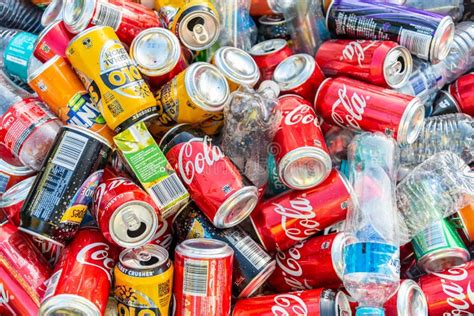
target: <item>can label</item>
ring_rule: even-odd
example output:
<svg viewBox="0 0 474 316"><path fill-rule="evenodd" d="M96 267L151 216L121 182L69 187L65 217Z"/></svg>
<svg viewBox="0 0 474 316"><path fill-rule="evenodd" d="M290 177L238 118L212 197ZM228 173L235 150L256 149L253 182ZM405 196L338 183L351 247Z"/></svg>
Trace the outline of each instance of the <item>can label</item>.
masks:
<svg viewBox="0 0 474 316"><path fill-rule="evenodd" d="M112 27L116 32L121 24L122 18L122 13L120 9L116 6L112 4L103 2L98 2L95 9L95 13L92 19L91 23L95 25L104 25Z"/></svg>
<svg viewBox="0 0 474 316"><path fill-rule="evenodd" d="M274 154L276 154L279 150L279 146L272 146L270 149L271 153L268 157L267 163L268 175L268 185L265 192L265 197L272 197L289 190L289 189L281 180L278 173L278 170Z"/></svg>
<svg viewBox="0 0 474 316"><path fill-rule="evenodd" d="M69 101L67 105L68 110L66 123L81 126L89 129L96 124L103 125L105 124L105 120L96 107L90 102L90 98L88 94L84 93L76 93Z"/></svg>
<svg viewBox="0 0 474 316"><path fill-rule="evenodd" d="M34 48L34 44L38 36L27 32L21 32L14 36L10 41L6 47L3 58L4 58L4 65L6 70L8 74L21 80L24 82L27 82L28 74L28 69L29 61L32 56Z"/></svg>

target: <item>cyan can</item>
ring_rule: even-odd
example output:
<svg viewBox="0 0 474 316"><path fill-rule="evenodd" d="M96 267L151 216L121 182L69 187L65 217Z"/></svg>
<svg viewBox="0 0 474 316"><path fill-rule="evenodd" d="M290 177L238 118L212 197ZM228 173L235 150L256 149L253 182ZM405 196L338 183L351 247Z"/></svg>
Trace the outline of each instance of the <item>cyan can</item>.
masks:
<svg viewBox="0 0 474 316"><path fill-rule="evenodd" d="M4 52L3 60L5 69L8 74L14 78L16 78L24 82L27 82L28 72L30 65L32 61L33 52L37 35L31 33L25 32L20 32L13 37L7 45Z"/></svg>

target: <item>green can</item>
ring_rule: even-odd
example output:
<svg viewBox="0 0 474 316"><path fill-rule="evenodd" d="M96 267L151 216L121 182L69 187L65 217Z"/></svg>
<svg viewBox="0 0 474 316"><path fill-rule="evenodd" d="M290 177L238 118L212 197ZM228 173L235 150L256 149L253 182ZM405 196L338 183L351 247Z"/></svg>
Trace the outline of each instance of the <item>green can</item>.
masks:
<svg viewBox="0 0 474 316"><path fill-rule="evenodd" d="M432 224L419 233L413 238L412 242L415 254L419 267L423 269L428 273L439 272L448 268L454 267L469 261L469 253L460 236L455 229L451 222L446 219L443 219Z"/></svg>

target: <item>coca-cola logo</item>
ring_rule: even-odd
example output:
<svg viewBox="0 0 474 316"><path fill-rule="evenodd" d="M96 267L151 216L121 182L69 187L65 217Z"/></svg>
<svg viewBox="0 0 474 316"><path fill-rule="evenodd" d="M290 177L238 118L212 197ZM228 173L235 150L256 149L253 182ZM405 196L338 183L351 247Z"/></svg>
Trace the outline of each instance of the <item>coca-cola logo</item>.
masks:
<svg viewBox="0 0 474 316"><path fill-rule="evenodd" d="M104 182L99 185L96 189L95 191L94 198L93 209L97 211L99 210L99 207L102 201L102 199L107 191L115 189L115 188L124 184L129 183L129 180L124 178L116 178L111 181Z"/></svg>
<svg viewBox="0 0 474 316"><path fill-rule="evenodd" d="M187 185L191 184L196 174L202 174L206 167L211 167L215 163L225 157L220 148L211 144L211 139L206 136L203 138L194 138L185 143L180 150L178 160L178 165L181 177ZM193 150L197 147L192 145L193 142L203 142L202 151L194 153Z"/></svg>
<svg viewBox="0 0 474 316"><path fill-rule="evenodd" d="M9 128L11 124L15 121L15 118L13 114L9 112L5 114L2 120L2 126L5 130Z"/></svg>
<svg viewBox="0 0 474 316"><path fill-rule="evenodd" d="M362 120L366 105L366 101L371 97L367 96L360 95L355 91L350 98L347 94L347 88L345 84L343 84L342 88L338 90L338 100L333 104L331 116L333 121L338 125L342 127L351 127L356 129L360 129L359 122ZM340 114L336 111L339 106L343 107L345 114Z"/></svg>
<svg viewBox="0 0 474 316"><path fill-rule="evenodd" d="M344 48L340 60L346 60L353 61L355 57L356 58L359 65L360 66L362 66L362 61L366 60L365 59L365 50L366 50L373 46L378 42L374 41L368 41L360 40L358 41L353 41L347 44ZM370 43L366 46L363 45L367 43Z"/></svg>
<svg viewBox="0 0 474 316"><path fill-rule="evenodd" d="M13 298L7 290L5 290L4 285L3 283L0 283L0 306L3 305L8 305L8 304L11 298L12 300Z"/></svg>
<svg viewBox="0 0 474 316"><path fill-rule="evenodd" d="M293 200L289 201L290 205L288 208L276 203L272 203L275 207L274 212L280 215L282 228L284 230L287 237L293 240L299 241L303 240L319 231L318 227L320 226L319 222L315 220L316 216L310 201L306 199L304 193L303 195ZM294 227L296 222L292 219L296 219L297 224L302 227Z"/></svg>
<svg viewBox="0 0 474 316"><path fill-rule="evenodd" d="M298 293L291 294L281 294L274 297L274 301L275 305L272 306L271 310L274 316L308 316L308 308L306 304L301 297L297 296Z"/></svg>
<svg viewBox="0 0 474 316"><path fill-rule="evenodd" d="M319 121L312 108L305 104L301 104L295 108L286 115L284 121L285 125L289 126L298 124L302 124L306 125L309 124L313 124L318 127L320 126Z"/></svg>
<svg viewBox="0 0 474 316"><path fill-rule="evenodd" d="M93 243L86 246L78 253L76 257L76 261L82 264L87 265L93 266L98 268L105 272L110 282L111 282L112 269L114 268L114 261L109 255L110 246L104 243L99 242L97 243Z"/></svg>
<svg viewBox="0 0 474 316"><path fill-rule="evenodd" d="M283 277L285 283L290 287L292 291L298 290L311 289L310 285L308 284L306 279L301 282L298 278L302 277L303 271L301 266L298 261L302 258L299 250L305 245L305 241L304 241L294 246L285 252L277 252L276 258L276 262L279 269L281 269L281 273Z"/></svg>

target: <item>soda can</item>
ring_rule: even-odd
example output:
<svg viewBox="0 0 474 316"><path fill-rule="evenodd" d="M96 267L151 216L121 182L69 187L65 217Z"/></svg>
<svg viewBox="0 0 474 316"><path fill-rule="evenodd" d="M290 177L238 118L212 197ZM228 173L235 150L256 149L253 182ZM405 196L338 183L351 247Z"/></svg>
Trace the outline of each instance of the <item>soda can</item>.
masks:
<svg viewBox="0 0 474 316"><path fill-rule="evenodd" d="M92 196L99 182L109 155L111 151L110 146L107 141L98 135L80 127L74 126L64 126L61 130L52 149L46 157L41 171L37 176L21 210L21 220L20 229L31 235L62 245L73 237L83 219L86 211L92 200Z"/></svg>
<svg viewBox="0 0 474 316"><path fill-rule="evenodd" d="M66 29L63 20L59 20L55 22L48 25L38 36L35 42L34 47L33 53L35 57L39 60L44 63L57 55L66 58L66 49L70 40L75 36Z"/></svg>
<svg viewBox="0 0 474 316"><path fill-rule="evenodd" d="M141 4L130 1L116 0L86 0L84 1L66 1L63 8L63 18L65 25L69 32L76 34L80 33L87 29L89 29L93 26L109 26L114 30L120 40L129 46L135 37L143 30L154 27L161 27L162 25L156 13Z"/></svg>
<svg viewBox="0 0 474 316"><path fill-rule="evenodd" d="M281 120L273 141L273 146L275 146L275 158L278 165L278 172L280 180L287 186L293 189L303 190L313 187L325 180L331 171L332 165L331 159L320 127L319 120L314 111L311 103L299 96L293 95L286 95L279 98L278 107L282 114Z"/></svg>
<svg viewBox="0 0 474 316"><path fill-rule="evenodd" d="M66 54L68 58L90 95L92 100L102 114L108 126L117 132L121 132L135 123L156 115L156 103L148 86L143 79L137 67L130 58L124 47L111 27L97 26L88 29L74 37L69 43ZM70 4L78 1L71 1Z"/></svg>
<svg viewBox="0 0 474 316"><path fill-rule="evenodd" d="M341 38L388 40L396 42L405 47L414 55L420 58L436 63L445 59L450 50L454 35L454 23L451 17L388 3L375 3L368 1L334 0L329 7L326 16L326 24L333 37Z"/></svg>
<svg viewBox="0 0 474 316"><path fill-rule="evenodd" d="M158 228L155 234L152 238L149 244L153 244L164 248L168 251L170 251L171 245L173 241L172 226L172 221L174 217L169 217L169 218L165 220L159 221Z"/></svg>
<svg viewBox="0 0 474 316"><path fill-rule="evenodd" d="M272 316L277 313L281 315L336 316L340 315L351 316L352 313L347 296L342 292L336 292L330 289L326 289L320 288L320 289L300 291L281 294L267 295L251 298L239 300L234 308L232 316Z"/></svg>
<svg viewBox="0 0 474 316"><path fill-rule="evenodd" d="M172 79L186 68L188 64L178 39L172 32L163 28L152 28L141 31L133 41L130 48L130 56L137 66L141 73L147 77L151 86L155 88L159 88L164 84Z"/></svg>
<svg viewBox="0 0 474 316"><path fill-rule="evenodd" d="M362 130L372 132L381 132L397 140L399 144L411 144L417 139L424 123L425 110L424 106L418 98L406 95L387 89L348 78L340 77L326 79L319 88L314 101L316 111L327 123L356 130Z"/></svg>
<svg viewBox="0 0 474 316"><path fill-rule="evenodd" d="M268 157L267 163L268 179L264 197L266 198L270 198L287 191L290 190L281 180L279 176L277 163L274 154L278 153L280 149L276 146L270 146L270 153Z"/></svg>
<svg viewBox="0 0 474 316"><path fill-rule="evenodd" d="M457 266L469 261L470 257L469 253L461 238L453 226L446 218L430 225L419 233L413 238L412 242L418 265L428 273L438 272L454 266Z"/></svg>
<svg viewBox="0 0 474 316"><path fill-rule="evenodd" d="M250 15L255 16L269 15L273 14L277 14L281 13L281 9L279 3L279 1L275 0L251 0L250 3L250 12L249 10Z"/></svg>
<svg viewBox="0 0 474 316"><path fill-rule="evenodd" d="M474 73L470 73L460 77L453 83L449 87L449 92L457 103L459 111L474 117Z"/></svg>
<svg viewBox="0 0 474 316"><path fill-rule="evenodd" d="M270 257L243 229L237 226L227 229L217 229L213 225L191 201L173 220L173 230L176 236L176 242L179 243L187 239L198 238L216 239L225 242L231 247L234 252L234 257L232 291L233 295L239 298L252 296L266 281L275 269L275 260Z"/></svg>
<svg viewBox="0 0 474 316"><path fill-rule="evenodd" d="M400 282L400 286L396 294L391 297L384 305L385 313L386 316L428 316L428 307L425 295L419 285L414 281L409 279L405 279Z"/></svg>
<svg viewBox="0 0 474 316"><path fill-rule="evenodd" d="M276 257L277 266L275 271L269 279L269 284L279 293L325 287L336 289L342 285L343 263L343 248L346 241L349 237L343 233L332 234L314 237L297 244L283 252L277 252Z"/></svg>
<svg viewBox="0 0 474 316"><path fill-rule="evenodd" d="M147 245L134 249L128 249L121 252L118 262L114 270L114 295L117 301L117 315L169 315L170 304L172 296L173 274L173 265L169 258L168 252L164 248L154 245Z"/></svg>
<svg viewBox="0 0 474 316"><path fill-rule="evenodd" d="M206 316L214 316L229 315L231 308L231 292L232 278L233 250L224 242L212 239L197 238L186 240L177 246L175 252L175 275L174 280L175 316L193 315Z"/></svg>
<svg viewBox="0 0 474 316"><path fill-rule="evenodd" d="M274 71L273 76L273 80L279 84L281 92L281 94L296 94L301 96L312 103L317 90L320 85L324 81L325 77L321 69L312 56L305 54L297 54L288 57L279 64Z"/></svg>
<svg viewBox="0 0 474 316"><path fill-rule="evenodd" d="M112 283L112 274L116 259L118 254L116 249L108 244L98 229L90 228L86 229L82 229L77 233L77 237L65 248L61 259L56 266L53 274L46 284L47 289L41 303L39 315L49 316L61 314L98 315L103 315L105 311Z"/></svg>
<svg viewBox="0 0 474 316"><path fill-rule="evenodd" d="M284 251L288 249L292 246L312 236L328 227L345 219L349 203L354 203L355 199L353 196L352 189L346 179L337 170L333 169L328 177L325 181L316 187L307 190L287 192L260 203L250 216L253 228L260 242L269 253L273 253L276 251Z"/></svg>
<svg viewBox="0 0 474 316"><path fill-rule="evenodd" d="M428 315L468 315L474 313L474 304L471 300L472 293L471 286L472 279L474 278L474 260L460 266L451 268L442 272L429 274L420 278L419 284L426 297L428 305Z"/></svg>
<svg viewBox="0 0 474 316"><path fill-rule="evenodd" d="M226 78L231 92L236 90L243 85L251 87L255 86L260 78L260 72L257 65L252 57L247 53L241 49L234 47L224 46L226 47L221 47L213 54L212 62L221 72Z"/></svg>
<svg viewBox="0 0 474 316"><path fill-rule="evenodd" d="M458 233L461 237L463 241L466 246L473 244L474 240L474 204L471 203L462 208L456 213L449 217L449 220L456 229Z"/></svg>
<svg viewBox="0 0 474 316"><path fill-rule="evenodd" d="M33 176L35 171L27 167L23 166L16 166L8 163L2 159L0 159L0 195L3 194L15 185L20 182L24 180ZM0 155L3 159L2 153Z"/></svg>
<svg viewBox="0 0 474 316"><path fill-rule="evenodd" d="M91 102L89 94L85 90L81 82L68 63L63 57L56 55L45 63L28 77L28 83L37 94L60 119L65 124L81 126L97 133L112 143L112 139L115 134L107 125L102 115L95 105Z"/></svg>
<svg viewBox="0 0 474 316"><path fill-rule="evenodd" d="M3 60L4 68L7 74L24 82L26 82L30 70L34 47L34 44L37 38L37 35L26 32L21 32L12 37L12 38L7 44L3 53Z"/></svg>
<svg viewBox="0 0 474 316"><path fill-rule="evenodd" d="M434 101L433 102L433 107L432 116L436 116L454 113L459 113L460 111L459 106L457 102L454 98L448 91L440 90L437 95Z"/></svg>
<svg viewBox="0 0 474 316"><path fill-rule="evenodd" d="M20 224L20 212L26 198L30 190L35 179L35 175L16 184L9 189L3 194L1 195L0 204L0 209L3 213L7 215L9 221L13 224L18 227Z"/></svg>
<svg viewBox="0 0 474 316"><path fill-rule="evenodd" d="M262 41L280 38L283 39L288 40L292 39L287 26L287 22L283 15L271 14L273 15L264 15L258 18L259 23L258 30L259 41Z"/></svg>
<svg viewBox="0 0 474 316"><path fill-rule="evenodd" d="M93 216L106 239L111 243L119 246L123 248L132 248L142 246L152 239L158 227L159 217L159 212L151 198L144 190L130 180L121 177L104 180L95 190L92 211Z"/></svg>
<svg viewBox="0 0 474 316"><path fill-rule="evenodd" d="M0 119L0 142L4 144L7 149L17 157L18 157L22 164L34 170L38 171L41 167L45 157L52 146L55 138L59 131L62 124L59 119L50 112L43 103L36 98L24 98L10 106Z"/></svg>
<svg viewBox="0 0 474 316"><path fill-rule="evenodd" d="M404 86L407 82L412 72L413 66L413 60L409 51L404 47L399 45L395 42L389 41L347 40L330 40L323 43L319 48L315 56L316 61L326 76L345 76L354 78L384 87L397 88Z"/></svg>
<svg viewBox="0 0 474 316"><path fill-rule="evenodd" d="M198 126L205 134L210 136L217 135L219 134L224 124L224 115L221 111L221 113L217 113L212 116L206 120L198 124Z"/></svg>
<svg viewBox="0 0 474 316"><path fill-rule="evenodd" d="M211 139L188 125L178 125L167 133L161 141L160 145L168 160L179 175L189 191L190 196L213 224L218 228L228 228L236 225L248 217L257 204L258 197L257 188L249 183L241 174L229 158L225 156L221 149L211 143Z"/></svg>
<svg viewBox="0 0 474 316"><path fill-rule="evenodd" d="M293 54L286 40L280 39L273 39L261 42L255 45L250 49L249 53L254 59L261 73L261 80L271 80L275 69L282 61Z"/></svg>
<svg viewBox="0 0 474 316"><path fill-rule="evenodd" d="M179 123L189 123L194 124L202 122L216 114L222 112L225 104L229 97L229 86L226 79L219 69L213 65L202 62L197 62L192 64L186 69L160 88L156 94L157 112L159 116L159 121L165 126L170 126Z"/></svg>
<svg viewBox="0 0 474 316"><path fill-rule="evenodd" d="M51 267L55 267L55 266L58 262L62 254L64 247L59 245L40 238L34 237L36 236L31 236L32 238L31 239L36 246L40 251L46 260L47 260Z"/></svg>
<svg viewBox="0 0 474 316"><path fill-rule="evenodd" d="M62 14L62 10L64 5L65 0L52 0L50 4L45 8L41 17L41 23L43 27L46 27L55 22L55 21L62 20L63 16Z"/></svg>

